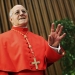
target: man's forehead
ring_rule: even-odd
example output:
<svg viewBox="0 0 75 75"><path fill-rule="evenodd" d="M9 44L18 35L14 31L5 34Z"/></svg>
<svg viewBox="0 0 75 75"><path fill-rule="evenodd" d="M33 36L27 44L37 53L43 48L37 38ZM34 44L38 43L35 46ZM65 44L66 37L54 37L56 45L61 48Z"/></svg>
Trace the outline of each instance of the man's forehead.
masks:
<svg viewBox="0 0 75 75"><path fill-rule="evenodd" d="M11 9L14 10L25 9L26 11L25 7L24 7L21 5L16 5Z"/></svg>

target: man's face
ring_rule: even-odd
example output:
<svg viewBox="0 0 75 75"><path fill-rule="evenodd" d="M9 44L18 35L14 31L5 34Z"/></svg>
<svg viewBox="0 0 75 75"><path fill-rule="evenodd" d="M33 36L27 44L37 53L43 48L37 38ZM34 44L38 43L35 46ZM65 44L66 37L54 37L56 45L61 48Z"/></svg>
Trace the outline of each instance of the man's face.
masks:
<svg viewBox="0 0 75 75"><path fill-rule="evenodd" d="M17 5L13 7L12 10L12 16L10 18L11 23L15 26L22 26L20 27L25 26L26 26L28 22L28 15L26 9L21 5Z"/></svg>

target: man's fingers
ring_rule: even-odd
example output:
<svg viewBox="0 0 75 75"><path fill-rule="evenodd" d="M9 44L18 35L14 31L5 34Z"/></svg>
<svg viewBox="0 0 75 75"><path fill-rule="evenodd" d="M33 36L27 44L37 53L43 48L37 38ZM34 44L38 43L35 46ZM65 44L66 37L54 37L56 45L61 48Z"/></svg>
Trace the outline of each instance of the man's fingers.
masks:
<svg viewBox="0 0 75 75"><path fill-rule="evenodd" d="M51 36L49 34L48 39L48 44L51 45Z"/></svg>
<svg viewBox="0 0 75 75"><path fill-rule="evenodd" d="M60 40L66 36L66 33L64 33L60 36Z"/></svg>
<svg viewBox="0 0 75 75"><path fill-rule="evenodd" d="M54 32L54 23L52 23L51 28L51 32Z"/></svg>
<svg viewBox="0 0 75 75"><path fill-rule="evenodd" d="M61 25L59 23L56 29L56 33L58 33L61 27Z"/></svg>
<svg viewBox="0 0 75 75"><path fill-rule="evenodd" d="M58 35L60 35L62 33L63 27L62 25L59 30Z"/></svg>
<svg viewBox="0 0 75 75"><path fill-rule="evenodd" d="M48 37L48 44L51 45L52 45L53 40L50 34Z"/></svg>

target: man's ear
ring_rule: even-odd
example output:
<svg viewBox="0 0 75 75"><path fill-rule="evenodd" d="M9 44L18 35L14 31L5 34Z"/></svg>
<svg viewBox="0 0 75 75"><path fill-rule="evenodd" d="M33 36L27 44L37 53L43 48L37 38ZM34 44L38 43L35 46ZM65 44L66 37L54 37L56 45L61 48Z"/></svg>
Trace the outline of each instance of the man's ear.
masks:
<svg viewBox="0 0 75 75"><path fill-rule="evenodd" d="M12 24L12 18L10 16L9 20Z"/></svg>

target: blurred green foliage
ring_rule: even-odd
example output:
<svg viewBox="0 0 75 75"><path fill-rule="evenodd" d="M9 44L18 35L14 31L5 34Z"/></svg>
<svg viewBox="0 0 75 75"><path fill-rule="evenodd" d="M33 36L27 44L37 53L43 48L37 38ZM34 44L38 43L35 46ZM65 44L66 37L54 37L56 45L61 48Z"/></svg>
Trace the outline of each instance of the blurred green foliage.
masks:
<svg viewBox="0 0 75 75"><path fill-rule="evenodd" d="M74 21L72 21L69 19L61 19L63 20L55 21L54 22L56 27L59 23L60 24L63 25L64 29L63 27L63 32L61 33L64 33L65 31L66 35L65 38L60 42L62 43L60 43L63 48L65 49L66 53L66 55L59 61L63 63L62 66L63 64L63 69L62 67L63 71L63 74L61 75L75 75L75 26L73 22Z"/></svg>

